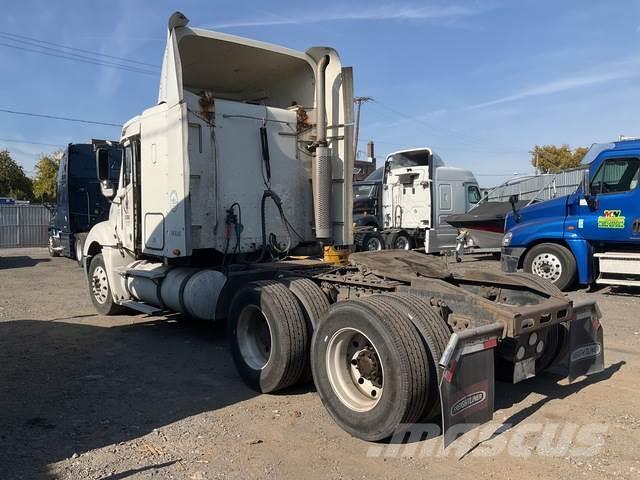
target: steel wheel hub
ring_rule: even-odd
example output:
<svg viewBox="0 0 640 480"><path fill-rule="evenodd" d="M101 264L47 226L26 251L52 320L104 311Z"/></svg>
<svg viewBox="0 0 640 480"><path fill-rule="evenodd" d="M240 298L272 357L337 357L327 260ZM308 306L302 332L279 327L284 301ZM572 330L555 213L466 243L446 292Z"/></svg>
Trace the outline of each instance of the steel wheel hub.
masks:
<svg viewBox="0 0 640 480"><path fill-rule="evenodd" d="M237 325L237 339L239 351L245 363L255 370L263 369L269 361L271 351L272 341L270 325L268 320L261 309L253 305L249 305L243 309L238 318Z"/></svg>
<svg viewBox="0 0 640 480"><path fill-rule="evenodd" d="M555 255L551 253L543 253L538 255L533 259L532 266L532 273L538 276L554 282L558 280L562 274L562 265L560 259Z"/></svg>
<svg viewBox="0 0 640 480"><path fill-rule="evenodd" d="M352 328L343 328L334 334L328 342L326 354L326 361L327 373L332 389L341 402L352 410L362 412L368 411L375 407L383 393L383 367L376 349L372 342L361 332Z"/></svg>
<svg viewBox="0 0 640 480"><path fill-rule="evenodd" d="M92 292L94 297L99 304L103 304L107 301L109 293L108 281L107 277L106 272L102 266L97 266L94 270L91 278Z"/></svg>

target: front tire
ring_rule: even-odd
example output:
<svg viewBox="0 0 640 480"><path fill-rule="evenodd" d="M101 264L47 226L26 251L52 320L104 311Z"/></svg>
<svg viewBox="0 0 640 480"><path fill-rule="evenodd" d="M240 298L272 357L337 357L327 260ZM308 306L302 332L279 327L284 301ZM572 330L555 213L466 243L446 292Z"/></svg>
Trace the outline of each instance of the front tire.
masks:
<svg viewBox="0 0 640 480"><path fill-rule="evenodd" d="M123 310L122 307L114 302L111 289L106 271L103 255L101 253L94 256L90 264L88 277L90 297L97 312L103 315L114 315L119 313Z"/></svg>
<svg viewBox="0 0 640 480"><path fill-rule="evenodd" d="M523 266L525 272L534 274L551 282L562 291L572 286L576 279L577 266L572 253L565 247L561 245L550 243L544 243L535 246L526 253Z"/></svg>
<svg viewBox="0 0 640 480"><path fill-rule="evenodd" d="M86 236L85 234L75 234L75 258L79 266L82 267L83 265L83 254L84 244Z"/></svg>
<svg viewBox="0 0 640 480"><path fill-rule="evenodd" d="M53 257L58 257L60 256L60 252L54 249L54 240L52 236L49 236L48 245L48 251L50 256Z"/></svg>

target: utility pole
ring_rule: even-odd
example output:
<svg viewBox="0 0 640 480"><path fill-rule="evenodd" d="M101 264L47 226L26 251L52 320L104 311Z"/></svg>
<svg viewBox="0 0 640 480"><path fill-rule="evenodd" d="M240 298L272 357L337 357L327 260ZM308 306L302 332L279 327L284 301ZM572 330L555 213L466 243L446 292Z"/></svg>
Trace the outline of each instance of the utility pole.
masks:
<svg viewBox="0 0 640 480"><path fill-rule="evenodd" d="M354 162L357 158L358 146L359 135L360 117L362 103L364 103L375 100L371 97L365 96L354 97L354 102L357 106L356 115L355 136L354 141Z"/></svg>

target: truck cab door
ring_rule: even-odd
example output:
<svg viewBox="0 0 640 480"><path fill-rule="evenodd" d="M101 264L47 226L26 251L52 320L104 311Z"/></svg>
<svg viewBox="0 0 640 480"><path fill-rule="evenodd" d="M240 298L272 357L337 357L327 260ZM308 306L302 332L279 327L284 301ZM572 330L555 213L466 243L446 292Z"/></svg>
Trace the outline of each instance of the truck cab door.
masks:
<svg viewBox="0 0 640 480"><path fill-rule="evenodd" d="M590 185L590 194L587 199L581 197L576 207L570 209L570 213L577 216L576 221L577 233L588 240L613 243L625 243L640 239L640 192L638 188L640 181L640 155L612 151L604 153L605 157L591 176Z"/></svg>
<svg viewBox="0 0 640 480"><path fill-rule="evenodd" d="M136 224L138 220L137 208L139 207L139 202L136 197L137 190L136 186L137 182L136 175L139 170L139 142L135 139L124 141L123 148L123 159L119 186L116 196L116 201L118 208L118 218L116 226L118 240L123 248L132 252L136 250L137 240L137 231Z"/></svg>

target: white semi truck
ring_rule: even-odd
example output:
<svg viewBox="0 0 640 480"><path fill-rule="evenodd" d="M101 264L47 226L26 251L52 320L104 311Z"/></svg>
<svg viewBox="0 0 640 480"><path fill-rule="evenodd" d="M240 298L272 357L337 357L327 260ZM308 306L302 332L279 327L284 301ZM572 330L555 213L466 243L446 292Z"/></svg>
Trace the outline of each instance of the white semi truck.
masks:
<svg viewBox="0 0 640 480"><path fill-rule="evenodd" d="M371 194L377 196L369 202L377 207L365 214L353 215L356 221L355 242L360 250L378 250L386 248L411 250L418 249L427 253L437 253L456 248L457 230L446 222L446 218L451 215L465 213L481 200L478 184L472 172L466 169L446 165L438 154L426 147L394 152L386 157L380 186L372 182Z"/></svg>
<svg viewBox="0 0 640 480"><path fill-rule="evenodd" d="M110 184L108 152L98 149L96 159L103 193L112 200L109 219L91 228L82 254L91 298L98 312L111 315L124 307L148 313L175 311L210 322L226 319L231 353L241 378L259 392L274 392L312 378L325 407L343 429L364 440L381 440L411 423L428 421L442 413L444 428L486 422L493 417L494 354L514 382L529 378L570 352L569 373L571 378L603 369L602 334L597 306L592 302L576 305L545 281L522 274L449 273L439 262L415 252L386 250L348 254L352 251L353 85L351 68L342 67L337 52L330 48L317 47L301 52L238 37L189 27L187 18L177 12L170 18L158 103L124 125L121 137L123 153L118 185Z"/></svg>

